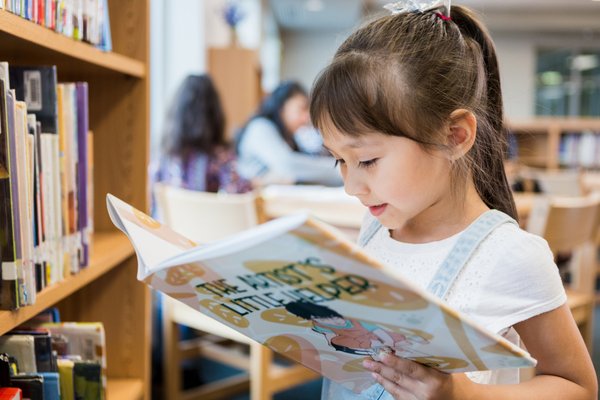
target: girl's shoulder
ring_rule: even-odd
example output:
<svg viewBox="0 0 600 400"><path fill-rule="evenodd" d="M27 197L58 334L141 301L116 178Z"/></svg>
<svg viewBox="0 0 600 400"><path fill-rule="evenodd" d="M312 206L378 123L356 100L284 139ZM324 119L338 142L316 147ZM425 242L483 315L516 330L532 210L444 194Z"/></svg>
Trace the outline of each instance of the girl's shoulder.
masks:
<svg viewBox="0 0 600 400"><path fill-rule="evenodd" d="M539 236L526 231L515 224L507 223L501 225L492 232L489 237L484 243L488 246L492 246L496 248L498 252L506 252L509 257L512 254L530 255L534 256L540 254L551 254L551 251L546 240Z"/></svg>

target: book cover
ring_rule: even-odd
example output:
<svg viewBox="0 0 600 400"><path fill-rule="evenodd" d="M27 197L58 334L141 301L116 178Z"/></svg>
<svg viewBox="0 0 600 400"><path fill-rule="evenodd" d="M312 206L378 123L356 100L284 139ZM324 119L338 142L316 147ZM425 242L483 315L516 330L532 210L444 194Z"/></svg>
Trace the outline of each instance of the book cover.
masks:
<svg viewBox="0 0 600 400"><path fill-rule="evenodd" d="M19 375L12 377L11 386L17 387L21 389L23 394L23 398L30 400L44 400L43 381L43 377L38 374L31 374L29 375Z"/></svg>
<svg viewBox="0 0 600 400"><path fill-rule="evenodd" d="M0 387L6 387L10 386L11 370L9 355L5 353L0 352Z"/></svg>
<svg viewBox="0 0 600 400"><path fill-rule="evenodd" d="M59 377L61 400L75 400L74 389L74 382L73 375L74 361L67 359L59 359L58 361Z"/></svg>
<svg viewBox="0 0 600 400"><path fill-rule="evenodd" d="M42 328L37 328L19 327L21 328L10 331L9 335L29 335L33 337L34 343L35 358L36 368L36 372L40 373L45 372L57 372L56 360L52 352L52 339L49 330Z"/></svg>
<svg viewBox="0 0 600 400"><path fill-rule="evenodd" d="M42 132L57 134L57 98L56 93L57 79L56 66L11 66L9 69L11 87L16 91L17 100L26 102L28 110L36 115L37 121L41 122L42 126Z"/></svg>
<svg viewBox="0 0 600 400"><path fill-rule="evenodd" d="M43 377L43 391L44 397L43 395L44 400L61 400L60 393L59 376L59 372L43 372L39 374Z"/></svg>
<svg viewBox="0 0 600 400"><path fill-rule="evenodd" d="M6 353L10 356L14 357L17 361L19 370L18 373L37 373L37 369L35 355L35 343L33 335L12 335L8 334L0 337L0 353Z"/></svg>
<svg viewBox="0 0 600 400"><path fill-rule="evenodd" d="M0 387L0 400L22 400L22 391L20 388L4 387Z"/></svg>
<svg viewBox="0 0 600 400"><path fill-rule="evenodd" d="M102 383L102 368L100 362L96 361L83 360L79 361L74 361L73 374L75 398L85 400L97 400L104 399L104 395Z"/></svg>
<svg viewBox="0 0 600 400"><path fill-rule="evenodd" d="M155 289L183 303L249 337L356 392L362 391L375 383L370 373L361 366L365 358L376 358L380 351L386 351L448 373L535 366L535 361L526 352L500 336L484 329L434 296L417 287L401 274L388 272L384 265L369 256L334 228L303 214L277 219L217 242L198 246L112 195L107 195L107 206L112 222L129 237L138 257L138 279Z"/></svg>

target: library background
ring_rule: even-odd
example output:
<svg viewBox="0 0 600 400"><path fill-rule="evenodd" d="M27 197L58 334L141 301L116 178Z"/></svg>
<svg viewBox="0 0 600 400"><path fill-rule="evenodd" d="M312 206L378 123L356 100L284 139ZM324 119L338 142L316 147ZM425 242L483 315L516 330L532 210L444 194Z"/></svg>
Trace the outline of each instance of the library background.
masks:
<svg viewBox="0 0 600 400"><path fill-rule="evenodd" d="M243 194L199 193L152 184L152 166L159 158L169 108L178 87L187 75L209 74L219 94L225 118L225 135L228 143L280 82L293 79L308 90L320 70L326 65L345 36L363 21L383 12L383 0L0 0L0 329L0 399L291 399L320 398L321 380L317 374L291 362L224 325L158 293L137 279L138 259L129 239L115 227L106 210L108 192L198 242L210 242L276 217L307 210L355 240L365 209L337 187L279 182ZM523 228L546 238L554 254L568 294L568 303L596 366L600 368L600 328L597 324L600 220L600 116L600 2L596 0L465 0L459 3L479 11L496 44L500 63L510 146L505 163ZM197 228L202 219L210 229Z"/></svg>

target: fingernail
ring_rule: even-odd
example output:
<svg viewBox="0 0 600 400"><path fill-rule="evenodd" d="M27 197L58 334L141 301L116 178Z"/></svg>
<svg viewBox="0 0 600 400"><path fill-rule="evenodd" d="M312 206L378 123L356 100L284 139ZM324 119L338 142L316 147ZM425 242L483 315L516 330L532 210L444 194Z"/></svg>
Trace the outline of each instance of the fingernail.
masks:
<svg viewBox="0 0 600 400"><path fill-rule="evenodd" d="M372 369L374 365L374 363L372 361L368 360L363 360L362 364L363 364L364 367L368 369Z"/></svg>
<svg viewBox="0 0 600 400"><path fill-rule="evenodd" d="M372 372L371 375L375 380L378 380L379 379L379 375L376 373Z"/></svg>

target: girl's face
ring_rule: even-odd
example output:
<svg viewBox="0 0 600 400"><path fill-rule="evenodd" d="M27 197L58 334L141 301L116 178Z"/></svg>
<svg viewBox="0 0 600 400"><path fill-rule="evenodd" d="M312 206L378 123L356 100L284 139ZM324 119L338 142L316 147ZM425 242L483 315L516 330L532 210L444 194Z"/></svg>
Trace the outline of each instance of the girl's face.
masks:
<svg viewBox="0 0 600 400"><path fill-rule="evenodd" d="M307 97L302 94L296 94L289 98L284 104L281 110L281 118L284 125L290 133L295 133L299 128L308 124L310 120L309 111L309 105Z"/></svg>
<svg viewBox="0 0 600 400"><path fill-rule="evenodd" d="M329 131L324 137L324 144L339 162L346 192L358 198L383 225L391 230L394 237L402 237L402 231L414 231L413 226L425 229L440 222L446 213L451 213L455 206L450 188L451 167L449 158L445 152L439 150L425 151L418 143L406 138L373 133L365 134L358 137L353 137L336 132ZM413 238L407 240L420 240Z"/></svg>

